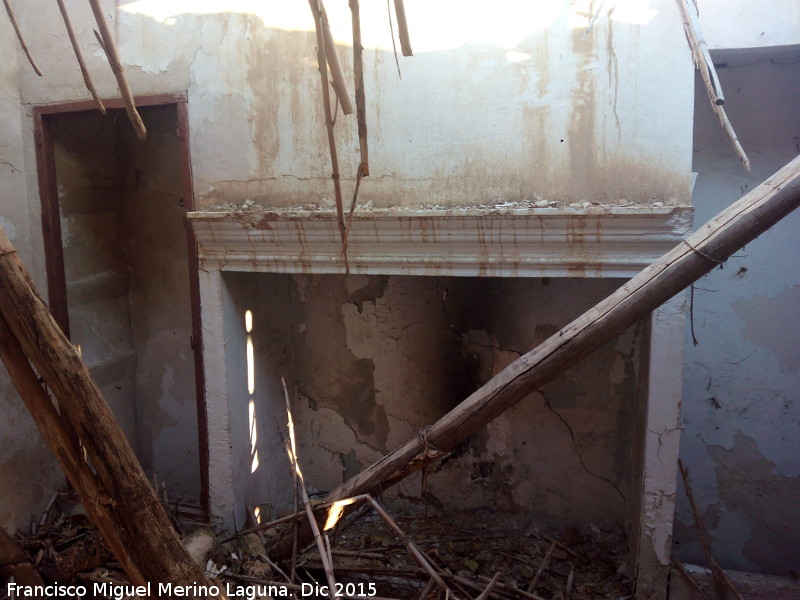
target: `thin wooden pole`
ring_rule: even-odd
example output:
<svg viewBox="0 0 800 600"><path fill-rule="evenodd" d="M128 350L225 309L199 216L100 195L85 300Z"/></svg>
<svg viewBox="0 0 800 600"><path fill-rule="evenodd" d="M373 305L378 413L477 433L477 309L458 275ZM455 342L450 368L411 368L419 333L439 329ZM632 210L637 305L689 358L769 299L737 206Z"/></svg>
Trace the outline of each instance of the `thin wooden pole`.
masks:
<svg viewBox="0 0 800 600"><path fill-rule="evenodd" d="M42 76L42 72L34 60L24 40L13 10L10 0L3 0L7 14L16 33L19 42L29 62L38 76Z"/></svg>
<svg viewBox="0 0 800 600"><path fill-rule="evenodd" d="M137 134L138 138L143 142L146 138L146 128L136 108L134 99L124 72L112 34L101 8L99 0L88 0L96 21L102 41L102 46L108 58L109 63L117 81L121 96L125 104L127 115Z"/></svg>
<svg viewBox="0 0 800 600"><path fill-rule="evenodd" d="M713 68L713 63L700 33L694 8L687 5L687 0L676 0L681 14L685 33L691 49L696 67L700 72L706 88L712 108L717 116L720 123L727 135L736 153L746 170L750 170L750 162L722 105L724 101L721 85Z"/></svg>
<svg viewBox="0 0 800 600"><path fill-rule="evenodd" d="M77 435L92 467L96 488L87 480L75 486L89 515L107 511L108 520L95 521L112 549L120 552L118 558L133 583L160 582L182 585L209 585L206 577L181 544L159 499L137 461L131 448L103 396L74 347L61 331L45 303L40 298L4 230L0 226L0 313L26 357L58 402L59 412L47 409L43 398L35 399L36 388L25 388L44 410L39 415L59 438L59 446L53 448L60 461L71 460L73 465L67 474L79 468L74 458L69 459L69 442L64 430L57 427L56 420L64 420Z"/></svg>
<svg viewBox="0 0 800 600"><path fill-rule="evenodd" d="M725 589L728 588L737 596L738 600L744 600L725 572L718 563L713 556L709 540L698 508L695 500L692 487L690 483L688 471L681 459L678 459L679 470L681 474L685 489L695 521L695 525L698 531L700 542L711 572L714 583L716 587L718 597L722 600L725 596Z"/></svg>
<svg viewBox="0 0 800 600"><path fill-rule="evenodd" d="M321 81L323 106L331 161L331 176L333 181L336 210L341 239L343 244L346 238L346 229L345 225L338 158L334 133L334 129L327 75L327 56L323 28L321 3L317 0L309 0L315 23L317 43L317 55L318 65Z"/></svg>
<svg viewBox="0 0 800 600"><path fill-rule="evenodd" d="M396 19L397 17L398 35L401 45L402 55L408 57L413 56L408 27L406 17L404 4L404 0L394 0Z"/></svg>
<svg viewBox="0 0 800 600"><path fill-rule="evenodd" d="M374 495L400 481L408 475L441 458L462 441L544 384L552 380L601 345L634 324L727 259L732 254L782 219L800 205L800 155L746 195L716 216L672 250L654 262L612 294L532 350L513 362L435 423L425 428L416 436L328 494L324 501L332 501L367 493ZM283 532L272 551L277 555L286 555L288 538Z"/></svg>
<svg viewBox="0 0 800 600"><path fill-rule="evenodd" d="M352 20L353 50L353 64L355 84L356 111L360 154L360 173L362 177L369 176L369 164L367 134L366 111L363 59L363 48L361 40L360 13L359 0L350 0L349 5L351 10Z"/></svg>
<svg viewBox="0 0 800 600"><path fill-rule="evenodd" d="M99 108L101 114L105 114L106 110L98 95L82 56L80 48L70 21L66 7L63 0L57 0L58 5L72 46L83 77L86 86Z"/></svg>
<svg viewBox="0 0 800 600"><path fill-rule="evenodd" d="M323 34L326 56L327 65L330 72L332 86L339 101L342 111L346 115L351 114L354 110L341 63L338 54L326 12L322 0L309 0L317 3Z"/></svg>

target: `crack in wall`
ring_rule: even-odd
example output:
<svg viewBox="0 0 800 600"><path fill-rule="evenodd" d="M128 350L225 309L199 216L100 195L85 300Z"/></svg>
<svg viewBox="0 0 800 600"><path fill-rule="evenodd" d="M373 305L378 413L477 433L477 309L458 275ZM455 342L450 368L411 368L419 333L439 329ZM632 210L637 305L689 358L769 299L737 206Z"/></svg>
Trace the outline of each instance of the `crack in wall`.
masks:
<svg viewBox="0 0 800 600"><path fill-rule="evenodd" d="M568 421L557 411L553 409L546 395L541 390L537 390L543 399L547 409L557 416L561 422L565 425L569 433L575 453L583 469L591 476L607 483L612 486L622 499L624 505L627 510L628 503L627 498L616 484L608 478L595 473L588 468L584 461L582 454L578 449L578 445L572 428Z"/></svg>

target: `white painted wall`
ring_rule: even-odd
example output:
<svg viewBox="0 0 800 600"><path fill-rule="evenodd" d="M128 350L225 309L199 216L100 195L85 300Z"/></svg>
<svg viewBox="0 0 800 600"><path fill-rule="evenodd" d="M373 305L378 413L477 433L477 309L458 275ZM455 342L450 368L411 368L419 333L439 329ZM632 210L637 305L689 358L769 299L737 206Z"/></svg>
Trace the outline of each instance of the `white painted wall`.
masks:
<svg viewBox="0 0 800 600"><path fill-rule="evenodd" d="M800 44L800 4L795 0L768 0L764 2L754 2L747 0L697 0L700 22L707 43L710 49L757 48L775 46Z"/></svg>
<svg viewBox="0 0 800 600"><path fill-rule="evenodd" d="M362 2L368 123L371 148L371 173L361 190L361 201L379 206L434 204L468 205L527 200L688 203L691 115L691 62L673 0L621 0L603 7L591 33L584 35L586 24L601 4L598 0L468 2L411 0L406 3L415 57L401 58L402 80L395 67L385 6L379 2ZM182 0L104 1L135 94L188 91L195 187L200 206L242 202L250 197L272 207L331 203L330 165L322 118L312 17L303 2L244 0L225 3ZM23 102L40 103L87 98L56 9L45 0L33 0L18 7L20 20L47 76L39 79L24 69L22 76ZM94 24L86 2L67 2L101 95L116 95L116 86L93 36ZM355 118L340 116L336 128L347 197L358 160ZM346 2L329 2L328 10L346 72L351 73L350 16Z"/></svg>
<svg viewBox="0 0 800 600"><path fill-rule="evenodd" d="M695 285L694 327L699 346L687 339L683 409L684 429L681 454L690 471L694 489L717 559L726 567L786 574L800 562L800 502L800 345L800 261L800 214L795 212L731 258L722 269L715 270ZM696 226L703 223L796 156L800 150L800 54L792 61L768 61L721 69L719 74L727 99L726 108L752 164L752 172L744 172L711 111L702 86L697 91L694 169L699 173L694 193ZM677 556L684 561L703 562L689 506L681 489L675 533Z"/></svg>

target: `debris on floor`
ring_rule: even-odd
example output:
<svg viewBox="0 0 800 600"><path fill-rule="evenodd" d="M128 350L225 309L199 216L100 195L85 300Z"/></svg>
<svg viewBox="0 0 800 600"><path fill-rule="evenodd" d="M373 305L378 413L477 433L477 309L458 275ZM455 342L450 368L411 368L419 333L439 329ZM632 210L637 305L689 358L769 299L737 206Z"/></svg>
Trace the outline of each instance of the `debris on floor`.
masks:
<svg viewBox="0 0 800 600"><path fill-rule="evenodd" d="M448 512L407 505L402 508L391 507L384 517L366 503L324 534L336 582L343 598L426 599L484 599L561 600L625 599L631 597L633 585L627 566L627 544L623 535L604 532L593 526L585 531L544 527L527 515L500 513L492 511ZM278 563L269 559L267 551L274 529L235 536L227 541L216 538L210 529L200 527L182 539L193 556L222 589L252 600L273 585L296 597L322 598L326 577L317 543L299 550L295 558ZM110 587L128 584L126 577L97 532L79 510L70 515L56 512L29 532L9 537L20 551L13 559L40 574L44 583L107 583ZM427 563L444 587L438 585L421 564ZM14 573L6 568L1 571L4 585ZM412 556L411 547L418 549L423 558ZM112 593L105 597L121 600Z"/></svg>

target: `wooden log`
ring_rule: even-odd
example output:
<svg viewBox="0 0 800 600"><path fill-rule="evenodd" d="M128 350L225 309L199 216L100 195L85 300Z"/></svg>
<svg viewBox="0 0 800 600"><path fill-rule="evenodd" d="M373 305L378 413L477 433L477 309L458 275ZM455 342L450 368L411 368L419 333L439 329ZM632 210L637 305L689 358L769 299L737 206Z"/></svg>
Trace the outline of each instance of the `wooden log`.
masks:
<svg viewBox="0 0 800 600"><path fill-rule="evenodd" d="M104 15L99 0L88 0L98 26L100 38L102 39L102 46L106 54L115 77L125 106L128 117L136 132L138 138L143 142L146 138L146 128L136 108L133 96L122 66L112 34Z"/></svg>
<svg viewBox="0 0 800 600"><path fill-rule="evenodd" d="M103 534L108 544L133 581L143 580L119 539L109 510L110 498L101 488L75 441L77 437L70 428L66 420L61 418L48 393L44 390L18 342L9 328L4 317L0 316L0 356L14 385L32 416L43 437L58 461L68 480L81 498L88 516Z"/></svg>
<svg viewBox="0 0 800 600"><path fill-rule="evenodd" d="M147 479L105 400L73 346L59 328L46 305L37 294L5 231L0 226L0 313L21 350L53 395L59 408L43 406L43 414L32 411L33 416L60 442L51 446L62 464L70 463L79 475L83 471L64 427L53 421L65 421L76 434L94 472L91 479L75 487L89 516L108 515L109 522L95 522L133 583L160 582L182 585L210 585L203 572L196 566L180 542L160 501ZM21 394L39 394L34 387L19 387ZM13 368L24 371L21 364Z"/></svg>
<svg viewBox="0 0 800 600"><path fill-rule="evenodd" d="M87 68L83 59L80 47L71 24L64 0L57 0L58 5L74 52L86 86L96 103L102 115L106 114L106 110L97 92Z"/></svg>
<svg viewBox="0 0 800 600"><path fill-rule="evenodd" d="M763 183L716 216L672 250L650 265L616 291L532 350L513 362L435 423L425 428L416 436L328 494L324 501L332 501L362 494L377 494L417 470L440 458L483 426L544 384L552 380L601 345L619 334L727 259L730 255L768 229L800 205L800 155ZM275 555L285 555L288 546L285 532L272 548Z"/></svg>

